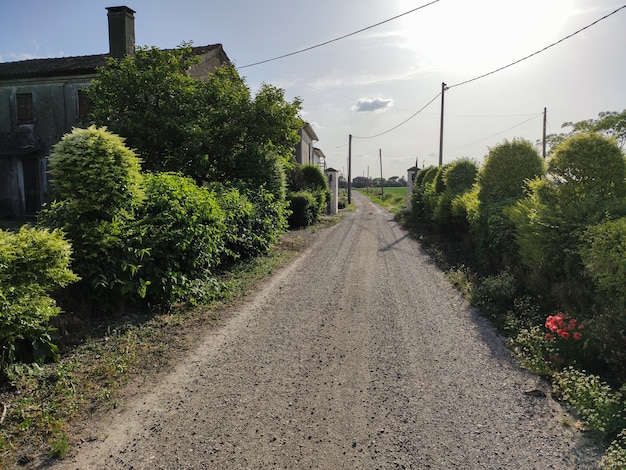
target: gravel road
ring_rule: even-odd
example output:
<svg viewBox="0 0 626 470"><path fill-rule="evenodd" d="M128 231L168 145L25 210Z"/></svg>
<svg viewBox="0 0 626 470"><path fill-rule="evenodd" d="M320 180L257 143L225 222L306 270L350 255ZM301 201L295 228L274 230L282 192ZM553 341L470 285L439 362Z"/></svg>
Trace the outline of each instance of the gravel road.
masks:
<svg viewBox="0 0 626 470"><path fill-rule="evenodd" d="M155 387L132 399L115 415L98 424L100 439L83 443L76 454L55 466L61 469L265 469L269 468L378 469L557 469L594 468L598 455L593 447L586 445L580 432L564 425L560 406L550 398L523 393L548 386L516 366L502 340L448 282L420 246L395 223L391 215L355 193L356 211L332 228L321 230L305 253L280 272L233 313Z"/></svg>

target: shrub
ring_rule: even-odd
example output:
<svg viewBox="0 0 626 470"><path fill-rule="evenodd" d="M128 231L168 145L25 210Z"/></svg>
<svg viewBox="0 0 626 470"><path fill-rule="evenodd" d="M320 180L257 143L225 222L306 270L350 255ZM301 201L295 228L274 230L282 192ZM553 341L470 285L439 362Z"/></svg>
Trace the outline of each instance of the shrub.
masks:
<svg viewBox="0 0 626 470"><path fill-rule="evenodd" d="M105 127L99 128L92 126L86 129L75 128L70 134L66 134L59 143L55 145L49 158L49 164L55 197L71 205L74 212L95 219L104 219L111 220L119 211L132 209L142 201L140 162L133 152L125 146L122 138L107 131Z"/></svg>
<svg viewBox="0 0 626 470"><path fill-rule="evenodd" d="M299 228L308 226L314 223L319 218L319 204L312 193L308 191L298 191L300 192L290 193L288 197L289 204L289 209L291 212L288 221L290 228Z"/></svg>
<svg viewBox="0 0 626 470"><path fill-rule="evenodd" d="M624 213L626 164L620 149L613 142L596 135L578 135L567 140L556 149L548 165L548 176L531 182L529 196L521 200L506 212L517 228L517 240L522 262L528 273L527 282L537 293L543 294L570 309L581 312L592 303L593 292L586 276L580 253L581 247L581 238L589 226L615 218Z"/></svg>
<svg viewBox="0 0 626 470"><path fill-rule="evenodd" d="M485 161L478 175L478 182L480 189L480 202L499 202L506 199L519 199L525 196L525 182L540 176L545 173L543 160L530 142L522 139L515 139L511 141L506 140L502 143L490 149Z"/></svg>
<svg viewBox="0 0 626 470"><path fill-rule="evenodd" d="M555 390L576 409L585 424L592 430L604 437L615 437L626 425L626 414L624 398L621 392L613 391L610 386L602 382L598 376L590 375L570 367L554 375Z"/></svg>
<svg viewBox="0 0 626 470"><path fill-rule="evenodd" d="M50 231L23 227L16 234L0 230L0 367L19 361L35 361L41 363L47 358L57 358L57 349L52 340L48 321L61 311L49 295L55 289L66 286L79 279L68 267L70 262L71 248L60 231Z"/></svg>
<svg viewBox="0 0 626 470"><path fill-rule="evenodd" d="M53 177L56 198L60 198L40 213L39 225L62 229L72 244L75 259L71 266L83 280L76 288L84 290L74 296L88 299L101 310L117 310L123 303L122 297L131 293L140 297L145 295L147 283L136 274L147 251L141 246L141 235L134 223L134 210L140 205L143 198L142 178L139 160L124 144L124 140L102 128L92 126L87 129L75 129L64 137L54 148L50 158L50 171Z"/></svg>
<svg viewBox="0 0 626 470"><path fill-rule="evenodd" d="M199 279L206 279L219 263L225 249L226 235L225 215L218 203L218 199L214 193L205 188L197 186L192 179L170 173L146 175L146 199L137 215L137 227L141 234L141 245L149 251L149 255L144 258L140 273L141 277L149 282L147 293L147 299L153 302L169 304L181 300L186 300L191 283Z"/></svg>
<svg viewBox="0 0 626 470"><path fill-rule="evenodd" d="M515 227L506 214L506 208L521 199L525 193L527 181L543 174L544 170L543 160L529 142L522 140L505 141L490 150L485 162L478 173L475 194L475 199L469 198L464 201L466 205L465 210L468 215L469 229L478 257L483 268L490 272L495 272L513 269L518 263L518 251L515 242Z"/></svg>
<svg viewBox="0 0 626 470"><path fill-rule="evenodd" d="M618 435L608 448L606 452L601 459L598 465L601 470L618 470L626 468L626 428L624 428Z"/></svg>
<svg viewBox="0 0 626 470"><path fill-rule="evenodd" d="M472 187L475 181L478 170L477 165L472 161L465 159L461 159L446 166L444 171L441 172L444 188L437 201L433 216L434 220L443 227L452 229L459 228L459 224L465 222L465 217L454 217L457 212L452 209L453 200L467 191ZM456 223L454 227L447 225L454 219Z"/></svg>

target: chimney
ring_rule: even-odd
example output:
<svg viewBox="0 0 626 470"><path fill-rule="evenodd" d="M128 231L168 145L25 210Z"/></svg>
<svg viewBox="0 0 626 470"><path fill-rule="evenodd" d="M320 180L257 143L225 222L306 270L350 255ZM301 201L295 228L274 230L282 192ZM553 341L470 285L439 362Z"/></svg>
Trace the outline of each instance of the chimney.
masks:
<svg viewBox="0 0 626 470"><path fill-rule="evenodd" d="M125 6L107 7L108 13L108 21L110 56L120 59L128 55L134 55L135 43L134 16L135 11Z"/></svg>

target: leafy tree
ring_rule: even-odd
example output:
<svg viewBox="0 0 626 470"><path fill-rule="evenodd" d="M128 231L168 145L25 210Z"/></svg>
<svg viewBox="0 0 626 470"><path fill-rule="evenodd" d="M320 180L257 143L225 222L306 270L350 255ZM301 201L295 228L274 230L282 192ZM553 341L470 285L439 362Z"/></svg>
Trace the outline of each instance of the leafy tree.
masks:
<svg viewBox="0 0 626 470"><path fill-rule="evenodd" d="M283 91L264 83L256 96L252 97L249 89L234 67L226 65L219 68L204 80L195 80L188 75L188 70L196 61L188 44L171 51L161 51L155 48L138 48L134 57L110 59L86 91L92 103L91 118L94 123L107 126L114 132L126 137L128 145L139 153L147 170L181 172L199 182L216 181L257 188L263 185L280 197L284 196L284 169L292 165L294 144L298 141L297 131L303 123L298 116L301 104L297 99L290 103L285 100Z"/></svg>
<svg viewBox="0 0 626 470"><path fill-rule="evenodd" d="M619 147L623 148L626 143L626 109L621 112L611 111L598 113L598 118L575 122L566 122L562 124L562 128L568 127L572 129L568 133L551 134L545 137L552 150L569 137L581 133L587 133L591 132L598 133L609 138L615 138Z"/></svg>

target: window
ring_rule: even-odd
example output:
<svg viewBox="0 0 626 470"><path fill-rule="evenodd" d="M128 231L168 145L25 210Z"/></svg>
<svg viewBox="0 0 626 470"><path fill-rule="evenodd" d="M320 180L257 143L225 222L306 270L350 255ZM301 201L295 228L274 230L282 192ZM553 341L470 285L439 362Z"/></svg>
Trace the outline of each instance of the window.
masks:
<svg viewBox="0 0 626 470"><path fill-rule="evenodd" d="M34 113L33 100L32 93L18 93L16 96L17 122L19 124L34 124Z"/></svg>
<svg viewBox="0 0 626 470"><path fill-rule="evenodd" d="M90 103L87 94L82 90L78 90L78 117L80 122L85 121L88 116L90 109Z"/></svg>

